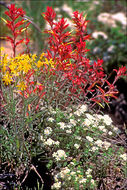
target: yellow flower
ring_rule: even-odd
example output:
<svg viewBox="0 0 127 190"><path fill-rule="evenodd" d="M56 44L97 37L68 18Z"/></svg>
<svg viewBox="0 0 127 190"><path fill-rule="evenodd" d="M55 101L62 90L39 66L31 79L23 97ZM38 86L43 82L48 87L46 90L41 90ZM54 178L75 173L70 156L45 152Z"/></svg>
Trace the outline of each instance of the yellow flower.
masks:
<svg viewBox="0 0 127 190"><path fill-rule="evenodd" d="M44 58L45 54L46 53L42 53L40 56L40 60L42 60Z"/></svg>
<svg viewBox="0 0 127 190"><path fill-rule="evenodd" d="M2 80L5 82L3 83L7 85L11 83L12 80L13 82L12 77L9 73L9 71L7 71L5 75L4 75Z"/></svg>
<svg viewBox="0 0 127 190"><path fill-rule="evenodd" d="M16 64L12 64L15 62L11 62L13 63L9 65L10 71L11 69L11 74L16 75L17 77Z"/></svg>
<svg viewBox="0 0 127 190"><path fill-rule="evenodd" d="M2 55L4 50L4 47L0 47L0 55Z"/></svg>
<svg viewBox="0 0 127 190"><path fill-rule="evenodd" d="M50 65L53 69L55 64L52 60L52 57L49 61L46 57L45 60L44 64Z"/></svg>
<svg viewBox="0 0 127 190"><path fill-rule="evenodd" d="M8 62L7 55L8 54L4 55L1 59L0 65L2 73L5 73L6 71L6 67L8 66Z"/></svg>
<svg viewBox="0 0 127 190"><path fill-rule="evenodd" d="M17 85L18 89L22 91L26 89L26 85L25 85L24 81L22 81Z"/></svg>
<svg viewBox="0 0 127 190"><path fill-rule="evenodd" d="M28 72L31 68L32 67L31 64L27 63L29 62L24 62L24 65L23 63L22 68L24 73L28 73Z"/></svg>
<svg viewBox="0 0 127 190"><path fill-rule="evenodd" d="M37 57L37 55L35 54L33 54L32 57L33 60L31 61L35 61Z"/></svg>
<svg viewBox="0 0 127 190"><path fill-rule="evenodd" d="M44 62L43 62L39 60L36 65L39 69L41 66L43 66Z"/></svg>

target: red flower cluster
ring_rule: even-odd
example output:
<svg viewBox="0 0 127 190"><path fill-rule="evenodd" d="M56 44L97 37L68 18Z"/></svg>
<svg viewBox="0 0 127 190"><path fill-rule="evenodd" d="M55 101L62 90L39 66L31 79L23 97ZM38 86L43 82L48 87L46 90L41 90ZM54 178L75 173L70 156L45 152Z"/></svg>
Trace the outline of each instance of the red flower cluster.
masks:
<svg viewBox="0 0 127 190"><path fill-rule="evenodd" d="M83 18L83 13L79 13L78 11L74 11L72 20L75 28L75 32L69 32L68 25L66 19L62 18L57 21L55 20L56 14L54 10L50 7L47 7L47 11L42 14L47 22L48 22L51 28L52 29L44 31L49 34L48 43L49 46L45 55L48 60L52 58L53 64L49 71L48 66L42 69L41 76L42 81L44 81L44 86L40 85L33 81L30 81L30 76L33 75L34 77L34 71L30 71L26 77L26 83L27 87L24 92L27 94L31 94L31 92L35 94L38 93L40 99L45 95L44 88L45 92L48 85L53 82L53 87L47 92L53 92L53 96L50 101L62 94L66 94L65 101L65 106L72 100L78 99L79 101L83 100L94 103L101 105L101 102L109 103L110 97L116 98L117 91L115 87L115 83L121 75L126 75L127 70L126 67L122 67L117 70L119 71L115 70L117 74L113 83L111 85L108 81L103 69L103 60L98 59L97 61L90 61L86 53L89 51L86 47L86 41L90 39L90 35L87 32L87 24L88 22L84 16ZM27 45L29 42L28 38L24 38L16 42L17 37L27 28L30 23L29 22L25 25L24 17L25 13L21 8L16 8L13 4L8 8L10 9L4 13L9 17L11 21L7 20L7 26L11 29L13 37L7 36L7 40L11 42L13 49L14 55L15 57L16 49L17 45L23 42ZM49 76L48 84L45 85L45 81ZM54 85L56 87L53 89Z"/></svg>
<svg viewBox="0 0 127 190"><path fill-rule="evenodd" d="M56 67L54 73L57 76L62 76L56 82L59 91L61 88L70 92L68 95L73 98L74 97L80 99L84 99L88 94L92 94L88 100L99 104L104 101L104 102L108 103L111 97L116 98L115 94L118 93L114 85L115 83L111 84L106 81L106 76L104 72L102 64L104 60L99 60L93 63L88 59L86 54L88 50L86 47L86 40L90 40L90 35L88 35L86 29L88 21L83 17L83 13L79 13L78 11L74 11L72 20L74 24L76 32L72 34L71 32L67 31L68 27L64 18L61 19L56 22L54 19L55 17L55 13L53 9L47 6L47 11L44 13L45 17L44 17L48 22L52 29L44 31L49 34L49 49L47 50L48 54L47 58L53 58L54 62L56 63ZM127 71L125 67L120 69L117 73L117 79ZM104 89L105 82L107 84L107 88ZM112 89L111 87L112 84Z"/></svg>
<svg viewBox="0 0 127 190"><path fill-rule="evenodd" d="M29 22L25 25L26 22L23 17L24 17L25 13L22 8L16 8L14 4L11 4L8 8L10 9L7 11L5 11L5 13L10 19L11 20L6 20L6 23L8 27L12 32L13 37L7 36L6 39L7 40L11 42L13 50L14 56L15 58L16 50L17 45L18 45L24 42L27 45L29 43L29 39L27 37L17 41L18 40L16 40L19 35L29 26L30 22ZM21 18L21 19L18 18L22 17Z"/></svg>

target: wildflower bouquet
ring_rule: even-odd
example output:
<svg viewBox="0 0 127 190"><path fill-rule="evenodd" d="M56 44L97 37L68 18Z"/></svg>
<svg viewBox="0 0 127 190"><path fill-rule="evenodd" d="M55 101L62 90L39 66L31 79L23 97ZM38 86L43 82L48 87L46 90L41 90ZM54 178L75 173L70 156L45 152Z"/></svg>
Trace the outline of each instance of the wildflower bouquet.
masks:
<svg viewBox="0 0 127 190"><path fill-rule="evenodd" d="M90 106L97 104L103 107L104 102L108 104L111 98L116 98L117 92L115 84L119 77L126 76L127 67L122 67L115 71L116 75L112 84L108 82L108 78L104 72L102 64L103 60L97 60L97 62L93 62L88 58L86 53L89 51L86 47L86 41L90 41L90 35L87 34L86 26L88 22L81 12L75 11L72 19L75 29L74 31L69 31L67 21L63 18L55 21L56 13L51 7L47 7L46 12L41 14L50 25L50 29L44 31L49 34L48 43L48 49L39 56L30 54L29 49L29 40L27 34L27 28L30 23L25 21L25 13L22 8L18 9L12 4L5 13L11 20L7 20L3 19L12 32L12 36L8 36L5 38L11 42L13 50L13 56L9 58L2 49L0 66L1 76L1 87L0 91L1 99L2 123L2 132L4 135L2 138L2 162L8 160L14 165L15 162L24 164L24 171L26 165L33 169L42 180L35 167L31 166L33 156L43 154L47 160L47 155L52 158L48 164L48 168L52 167L52 162L56 162L60 170L60 182L56 176L57 187L54 185L52 188L67 188L69 183L67 179L66 184L63 178L71 172L74 174L69 180L72 180L69 187L78 189L88 187L91 182L90 188L94 188L94 180L91 176L92 168L96 167L92 164L97 154L102 154L98 152L102 146L107 151L110 146L109 142L97 139L96 133L98 129L99 122L94 126L95 119L91 116L87 114L87 119L85 121L76 117L81 115L84 111L86 104ZM64 116L67 120L65 124L61 119L63 116L52 118L48 118L52 111L58 109L66 111L72 107L72 111L78 116L70 117ZM26 44L27 51L17 56L16 51L17 46L22 43ZM25 38L19 40L17 37L23 32L25 32ZM82 109L76 111L75 105L78 107L79 103L83 105ZM91 162L91 168L85 174L84 171ZM87 150L89 149L97 153L92 157L92 153ZM100 127L104 131L106 130L102 123ZM98 178L96 173L93 173L94 178ZM88 178L84 178L87 174L90 176ZM81 172L78 173L78 167ZM70 137L71 133L75 134ZM79 161L84 163L78 164ZM68 120L71 123L67 124ZM63 132L64 128L67 131ZM86 161L86 166L83 165ZM65 114L61 112L62 116ZM70 162L67 169L68 162ZM53 175L59 175L55 173Z"/></svg>

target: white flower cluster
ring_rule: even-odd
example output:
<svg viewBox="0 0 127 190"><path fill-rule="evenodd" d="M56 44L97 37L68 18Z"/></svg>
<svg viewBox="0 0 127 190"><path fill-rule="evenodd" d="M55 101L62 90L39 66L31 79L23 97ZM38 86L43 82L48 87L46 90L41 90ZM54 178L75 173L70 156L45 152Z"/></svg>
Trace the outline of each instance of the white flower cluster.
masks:
<svg viewBox="0 0 127 190"><path fill-rule="evenodd" d="M92 169L88 168L86 172L87 179L88 178L92 178L91 171L92 173Z"/></svg>
<svg viewBox="0 0 127 190"><path fill-rule="evenodd" d="M80 146L79 144L75 143L74 146L77 150Z"/></svg>
<svg viewBox="0 0 127 190"><path fill-rule="evenodd" d="M63 122L59 122L58 125L60 125L60 129L63 129L63 131L66 127L65 123Z"/></svg>
<svg viewBox="0 0 127 190"><path fill-rule="evenodd" d="M71 129L73 125L71 124L73 123L66 124L68 123L60 122L57 124L61 127L59 128L63 130L66 129L66 133L70 134L71 132L72 134L72 130Z"/></svg>
<svg viewBox="0 0 127 190"><path fill-rule="evenodd" d="M81 184L85 184L87 180L86 178L83 178L79 180L80 185Z"/></svg>
<svg viewBox="0 0 127 190"><path fill-rule="evenodd" d="M97 127L103 132L106 133L107 131L107 130L104 125L101 125Z"/></svg>
<svg viewBox="0 0 127 190"><path fill-rule="evenodd" d="M62 168L60 172L57 174L56 174L54 178L55 178L55 181L58 181L59 178L63 178L61 179L65 178L69 178L70 176L69 177L70 171L71 170L67 167L63 168Z"/></svg>
<svg viewBox="0 0 127 190"><path fill-rule="evenodd" d="M67 156L64 150L58 150L58 151L53 153L52 156L58 161L62 159L65 159Z"/></svg>
<svg viewBox="0 0 127 190"><path fill-rule="evenodd" d="M93 146L91 149L91 151L95 152L95 151L99 149L97 148L105 148L107 151L108 149L111 145L112 144L106 141L103 142L103 141L99 139L95 141L94 144L98 146Z"/></svg>
<svg viewBox="0 0 127 190"><path fill-rule="evenodd" d="M54 120L55 119L51 117L47 119L49 120L47 121L53 122Z"/></svg>
<svg viewBox="0 0 127 190"><path fill-rule="evenodd" d="M125 153L123 154L121 154L120 157L121 159L122 157L123 161L127 161L127 154Z"/></svg>
<svg viewBox="0 0 127 190"><path fill-rule="evenodd" d="M103 142L103 141L99 139L95 141L94 140L94 144L98 146L99 147L93 146L91 149L93 152L99 149L98 148L98 147L103 148L104 147L107 151L108 149L111 145L112 144L106 141ZM93 142L93 138L89 136L86 136L86 138L89 142Z"/></svg>
<svg viewBox="0 0 127 190"><path fill-rule="evenodd" d="M87 105L82 105L78 108L80 109L77 109L74 113L75 115L80 116L85 112L89 109L88 108Z"/></svg>
<svg viewBox="0 0 127 190"><path fill-rule="evenodd" d="M92 180L92 174L91 176L92 170L91 168L88 168L86 172L86 177L89 178L92 185L95 185L95 182L93 178Z"/></svg>
<svg viewBox="0 0 127 190"><path fill-rule="evenodd" d="M95 115L98 119L103 121L106 125L110 126L112 124L112 120L107 114L103 115L99 114L95 114Z"/></svg>
<svg viewBox="0 0 127 190"><path fill-rule="evenodd" d="M50 138L46 139L48 140L44 140L44 145L50 146L54 145L58 145L57 146L61 143L59 141L55 141Z"/></svg>
<svg viewBox="0 0 127 190"><path fill-rule="evenodd" d="M57 182L53 184L51 188L54 189L60 189L61 187L61 182Z"/></svg>
<svg viewBox="0 0 127 190"><path fill-rule="evenodd" d="M87 113L86 115L85 122L84 120L83 125L90 126L90 125L94 125L95 127L96 123L96 118L91 115L92 114Z"/></svg>
<svg viewBox="0 0 127 190"><path fill-rule="evenodd" d="M70 119L70 124L74 125L75 126L76 125L76 121L74 119Z"/></svg>
<svg viewBox="0 0 127 190"><path fill-rule="evenodd" d="M100 128L99 129L105 133L107 132L107 130L104 125L110 126L112 124L112 120L108 115L94 114L92 115L88 113L84 115L86 115L86 117L83 123L82 123L84 127L86 126L90 127L89 126L96 127ZM99 125L100 121L104 122L103 123L103 125Z"/></svg>
<svg viewBox="0 0 127 190"><path fill-rule="evenodd" d="M89 136L86 136L86 138L89 142L93 142L93 138Z"/></svg>

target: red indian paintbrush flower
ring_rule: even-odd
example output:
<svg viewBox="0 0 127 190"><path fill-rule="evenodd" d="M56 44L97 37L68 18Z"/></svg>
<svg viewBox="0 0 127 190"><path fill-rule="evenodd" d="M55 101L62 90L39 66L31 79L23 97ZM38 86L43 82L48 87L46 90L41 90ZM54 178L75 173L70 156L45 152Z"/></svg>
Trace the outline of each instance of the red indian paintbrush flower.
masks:
<svg viewBox="0 0 127 190"><path fill-rule="evenodd" d="M57 21L54 20L56 15L52 8L48 7L46 12L44 13L46 21L50 24L51 28L45 32L49 34L49 48L47 51L47 58L52 58L55 63L54 74L60 79L55 81L58 88L57 95L59 90L65 89L70 92L69 96L73 98L81 99L85 98L89 93L90 95L89 102L93 102L97 103L101 106L100 102L104 102L108 103L111 97L116 98L117 91L115 86L113 82L113 84L106 83L106 75L103 68L103 60L98 59L96 63L94 60L93 64L87 57L87 51L90 51L86 47L86 41L90 39L90 35L88 34L86 29L88 21L86 19L83 15L83 13L79 13L78 11L74 11L72 20L74 24L75 29L74 33L68 31L68 25L63 17ZM117 79L123 74L125 73L125 66L117 71ZM104 84L107 84L107 88L104 88Z"/></svg>
<svg viewBox="0 0 127 190"><path fill-rule="evenodd" d="M29 22L26 24L25 25L26 21L24 19L25 13L22 8L16 8L14 4L12 4L7 8L10 10L6 11L5 10L5 14L9 17L9 20L6 20L6 24L10 29L12 32L13 37L8 36L7 35L6 40L10 41L13 49L13 54L14 58L16 54L16 49L17 45L18 45L24 42L27 45L29 41L28 37L27 39L26 37L26 41L25 38L24 38L20 40L17 40L17 38L25 29L29 26L30 22Z"/></svg>

